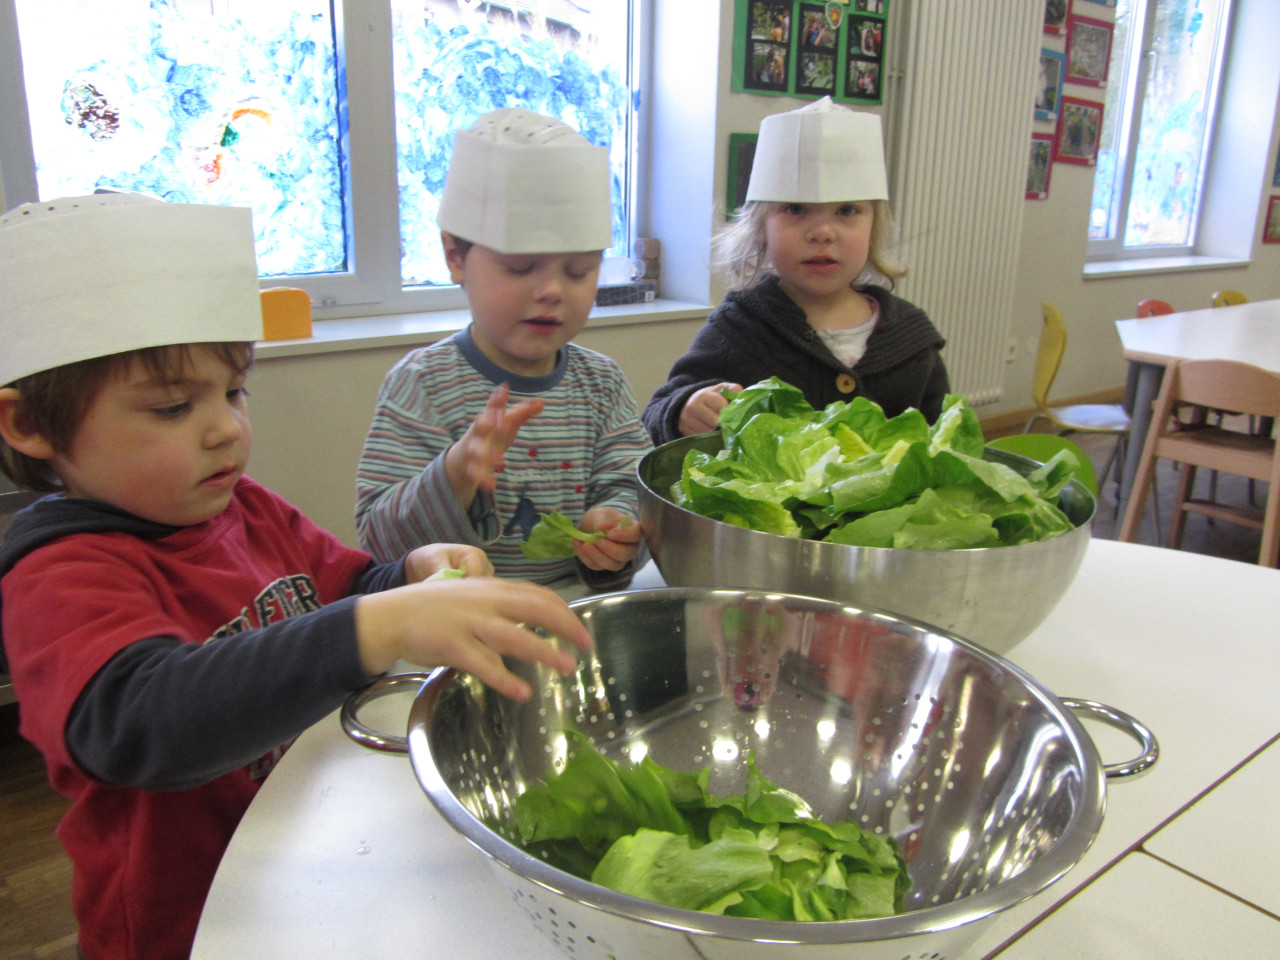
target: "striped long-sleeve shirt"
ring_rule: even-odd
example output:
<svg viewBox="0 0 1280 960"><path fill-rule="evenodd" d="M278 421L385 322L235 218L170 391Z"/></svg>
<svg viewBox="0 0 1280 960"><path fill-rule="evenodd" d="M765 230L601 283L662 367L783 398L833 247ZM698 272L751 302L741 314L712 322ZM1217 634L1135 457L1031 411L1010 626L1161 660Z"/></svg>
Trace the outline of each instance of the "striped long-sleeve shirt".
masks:
<svg viewBox="0 0 1280 960"><path fill-rule="evenodd" d="M577 523L588 509L607 505L637 516L636 465L652 446L639 417L637 404L620 368L612 359L571 343L561 350L555 370L544 378L514 376L486 359L465 330L445 340L409 353L391 370L382 388L357 472L356 521L362 545L377 558L394 558L417 546L435 542L458 542L484 547L499 576L552 584L579 575L588 585L601 590L624 583L644 559L644 552L623 572L590 571L573 559L527 560L519 548L540 516L555 510ZM544 399L545 409L522 427L508 451L494 494L478 493L469 511L463 508L447 482L443 454L474 422L495 387L504 381L511 386L511 402L536 396Z"/></svg>

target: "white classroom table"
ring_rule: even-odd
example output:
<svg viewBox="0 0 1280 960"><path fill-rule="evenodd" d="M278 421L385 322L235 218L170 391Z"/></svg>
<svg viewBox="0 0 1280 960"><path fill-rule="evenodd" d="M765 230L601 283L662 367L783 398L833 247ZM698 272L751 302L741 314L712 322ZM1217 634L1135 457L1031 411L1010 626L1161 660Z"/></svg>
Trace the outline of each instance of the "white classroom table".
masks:
<svg viewBox="0 0 1280 960"><path fill-rule="evenodd" d="M1280 300L1266 300L1236 305L1173 313L1146 318L1116 321L1124 357L1136 366L1137 377L1133 403L1130 438L1122 474L1117 516L1123 516L1141 453L1150 426L1153 404L1158 393L1164 369L1170 364L1185 359L1222 359L1245 362L1280 374Z"/></svg>
<svg viewBox="0 0 1280 960"><path fill-rule="evenodd" d="M1106 818L1092 847L1075 867L1050 888L997 916L962 960L1174 960L1181 957L1280 957L1280 834L1275 797L1280 791L1280 570L1138 544L1094 540L1065 599L1009 657L1058 696L1099 700L1136 716L1160 739L1161 759L1142 777L1108 781ZM539 933L504 891L485 860L444 822L422 792L407 758L372 752L346 739L335 714L305 732L273 771L242 821L217 874L197 933L192 960L443 957L452 960L561 960L563 954ZM1128 759L1137 753L1134 742L1110 728L1085 721L1106 763ZM409 695L369 703L397 712L402 731Z"/></svg>

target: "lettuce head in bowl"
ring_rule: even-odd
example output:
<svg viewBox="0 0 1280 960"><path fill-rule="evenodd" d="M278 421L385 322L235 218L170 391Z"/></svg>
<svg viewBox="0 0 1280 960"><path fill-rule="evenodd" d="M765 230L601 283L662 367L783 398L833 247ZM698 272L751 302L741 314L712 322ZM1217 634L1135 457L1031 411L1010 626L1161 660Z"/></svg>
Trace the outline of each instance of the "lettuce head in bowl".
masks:
<svg viewBox="0 0 1280 960"><path fill-rule="evenodd" d="M1003 653L1026 637L1061 598L1083 559L1096 502L1074 475L1076 460L1064 451L1045 463L986 447L978 417L961 396L949 396L937 421L930 425L917 409L889 419L875 403L860 397L815 411L794 387L772 377L736 393L722 413L719 431L669 442L647 455L639 464L641 523L659 570L669 585L741 587L782 591L839 600L918 619Z"/></svg>

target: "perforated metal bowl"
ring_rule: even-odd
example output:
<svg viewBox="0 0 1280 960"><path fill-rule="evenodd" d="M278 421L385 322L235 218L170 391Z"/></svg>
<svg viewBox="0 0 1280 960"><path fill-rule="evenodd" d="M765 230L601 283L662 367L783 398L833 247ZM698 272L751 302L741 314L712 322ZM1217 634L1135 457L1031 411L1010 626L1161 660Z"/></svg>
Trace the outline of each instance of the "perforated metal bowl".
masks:
<svg viewBox="0 0 1280 960"><path fill-rule="evenodd" d="M1135 773L1155 761L1155 742L1138 722L1101 705L1060 701L1019 669L981 647L903 618L811 598L749 591L668 588L593 597L572 604L596 639L596 652L570 677L514 663L536 693L523 705L499 696L466 674L444 670L399 681L422 684L411 709L407 739L394 744L359 726L355 712L378 687L349 702L343 724L355 738L376 747L408 750L423 790L449 823L487 857L504 887L543 933L578 960L868 958L955 958L996 913L1042 890L1069 870L1087 850L1103 819L1105 776ZM905 914L891 918L830 923L777 923L690 912L619 894L555 869L513 845L505 829L515 797L564 764L567 730L581 730L609 756L637 759L646 753L663 765L688 771L710 767L713 793L741 793L751 752L767 777L803 796L822 818L852 820L900 842L913 884ZM1144 755L1129 765L1104 768L1072 709L1087 709L1143 738Z"/></svg>
<svg viewBox="0 0 1280 960"><path fill-rule="evenodd" d="M722 448L719 431L672 441L648 453L638 465L640 518L651 554L667 585L675 586L736 587L809 595L891 611L935 625L1004 655L1025 639L1058 603L1078 571L1088 545L1096 499L1075 479L1060 493L1059 504L1076 528L1050 540L1014 546L938 551L858 547L781 536L745 529L687 511L670 500L671 485L679 480L686 452L695 449L714 454ZM985 457L1026 474L1040 466L1035 460L987 447Z"/></svg>

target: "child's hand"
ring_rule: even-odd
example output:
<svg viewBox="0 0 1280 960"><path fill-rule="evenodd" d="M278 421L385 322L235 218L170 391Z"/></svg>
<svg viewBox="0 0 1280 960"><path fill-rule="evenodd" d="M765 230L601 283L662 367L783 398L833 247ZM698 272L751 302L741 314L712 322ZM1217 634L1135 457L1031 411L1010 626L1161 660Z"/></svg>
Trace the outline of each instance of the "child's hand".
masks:
<svg viewBox="0 0 1280 960"><path fill-rule="evenodd" d="M592 570L619 571L637 555L642 534L641 526L632 515L611 507L597 507L586 511L577 527L586 533L605 532L605 536L590 542L574 540L573 545L576 558Z"/></svg>
<svg viewBox="0 0 1280 960"><path fill-rule="evenodd" d="M585 651L593 647L590 634L562 598L546 587L518 581L468 577L414 584L360 597L356 603L356 630L362 666L370 676L385 672L400 658L427 669L444 665L467 671L502 694L521 701L532 695L527 683L509 671L501 660L504 655L543 664L566 675L577 667L575 655L534 632L537 626Z"/></svg>
<svg viewBox="0 0 1280 960"><path fill-rule="evenodd" d="M445 469L451 487L464 507L469 507L478 490L492 491L496 485L495 474L501 471L505 453L522 426L543 409L544 401L540 398L524 400L507 409L510 387L505 383L498 386L491 395L484 409L464 435L447 450L445 456Z"/></svg>
<svg viewBox="0 0 1280 960"><path fill-rule="evenodd" d="M681 434L686 436L714 431L718 426L718 419L721 411L730 401L723 395L722 390L742 391L743 387L735 383L724 382L700 389L692 394L686 402L681 412L677 425Z"/></svg>
<svg viewBox="0 0 1280 960"><path fill-rule="evenodd" d="M428 544L415 549L405 557L406 583L415 583L424 581L440 571L450 569L465 569L467 577L487 577L493 575L493 567L484 551L476 547L449 543Z"/></svg>

